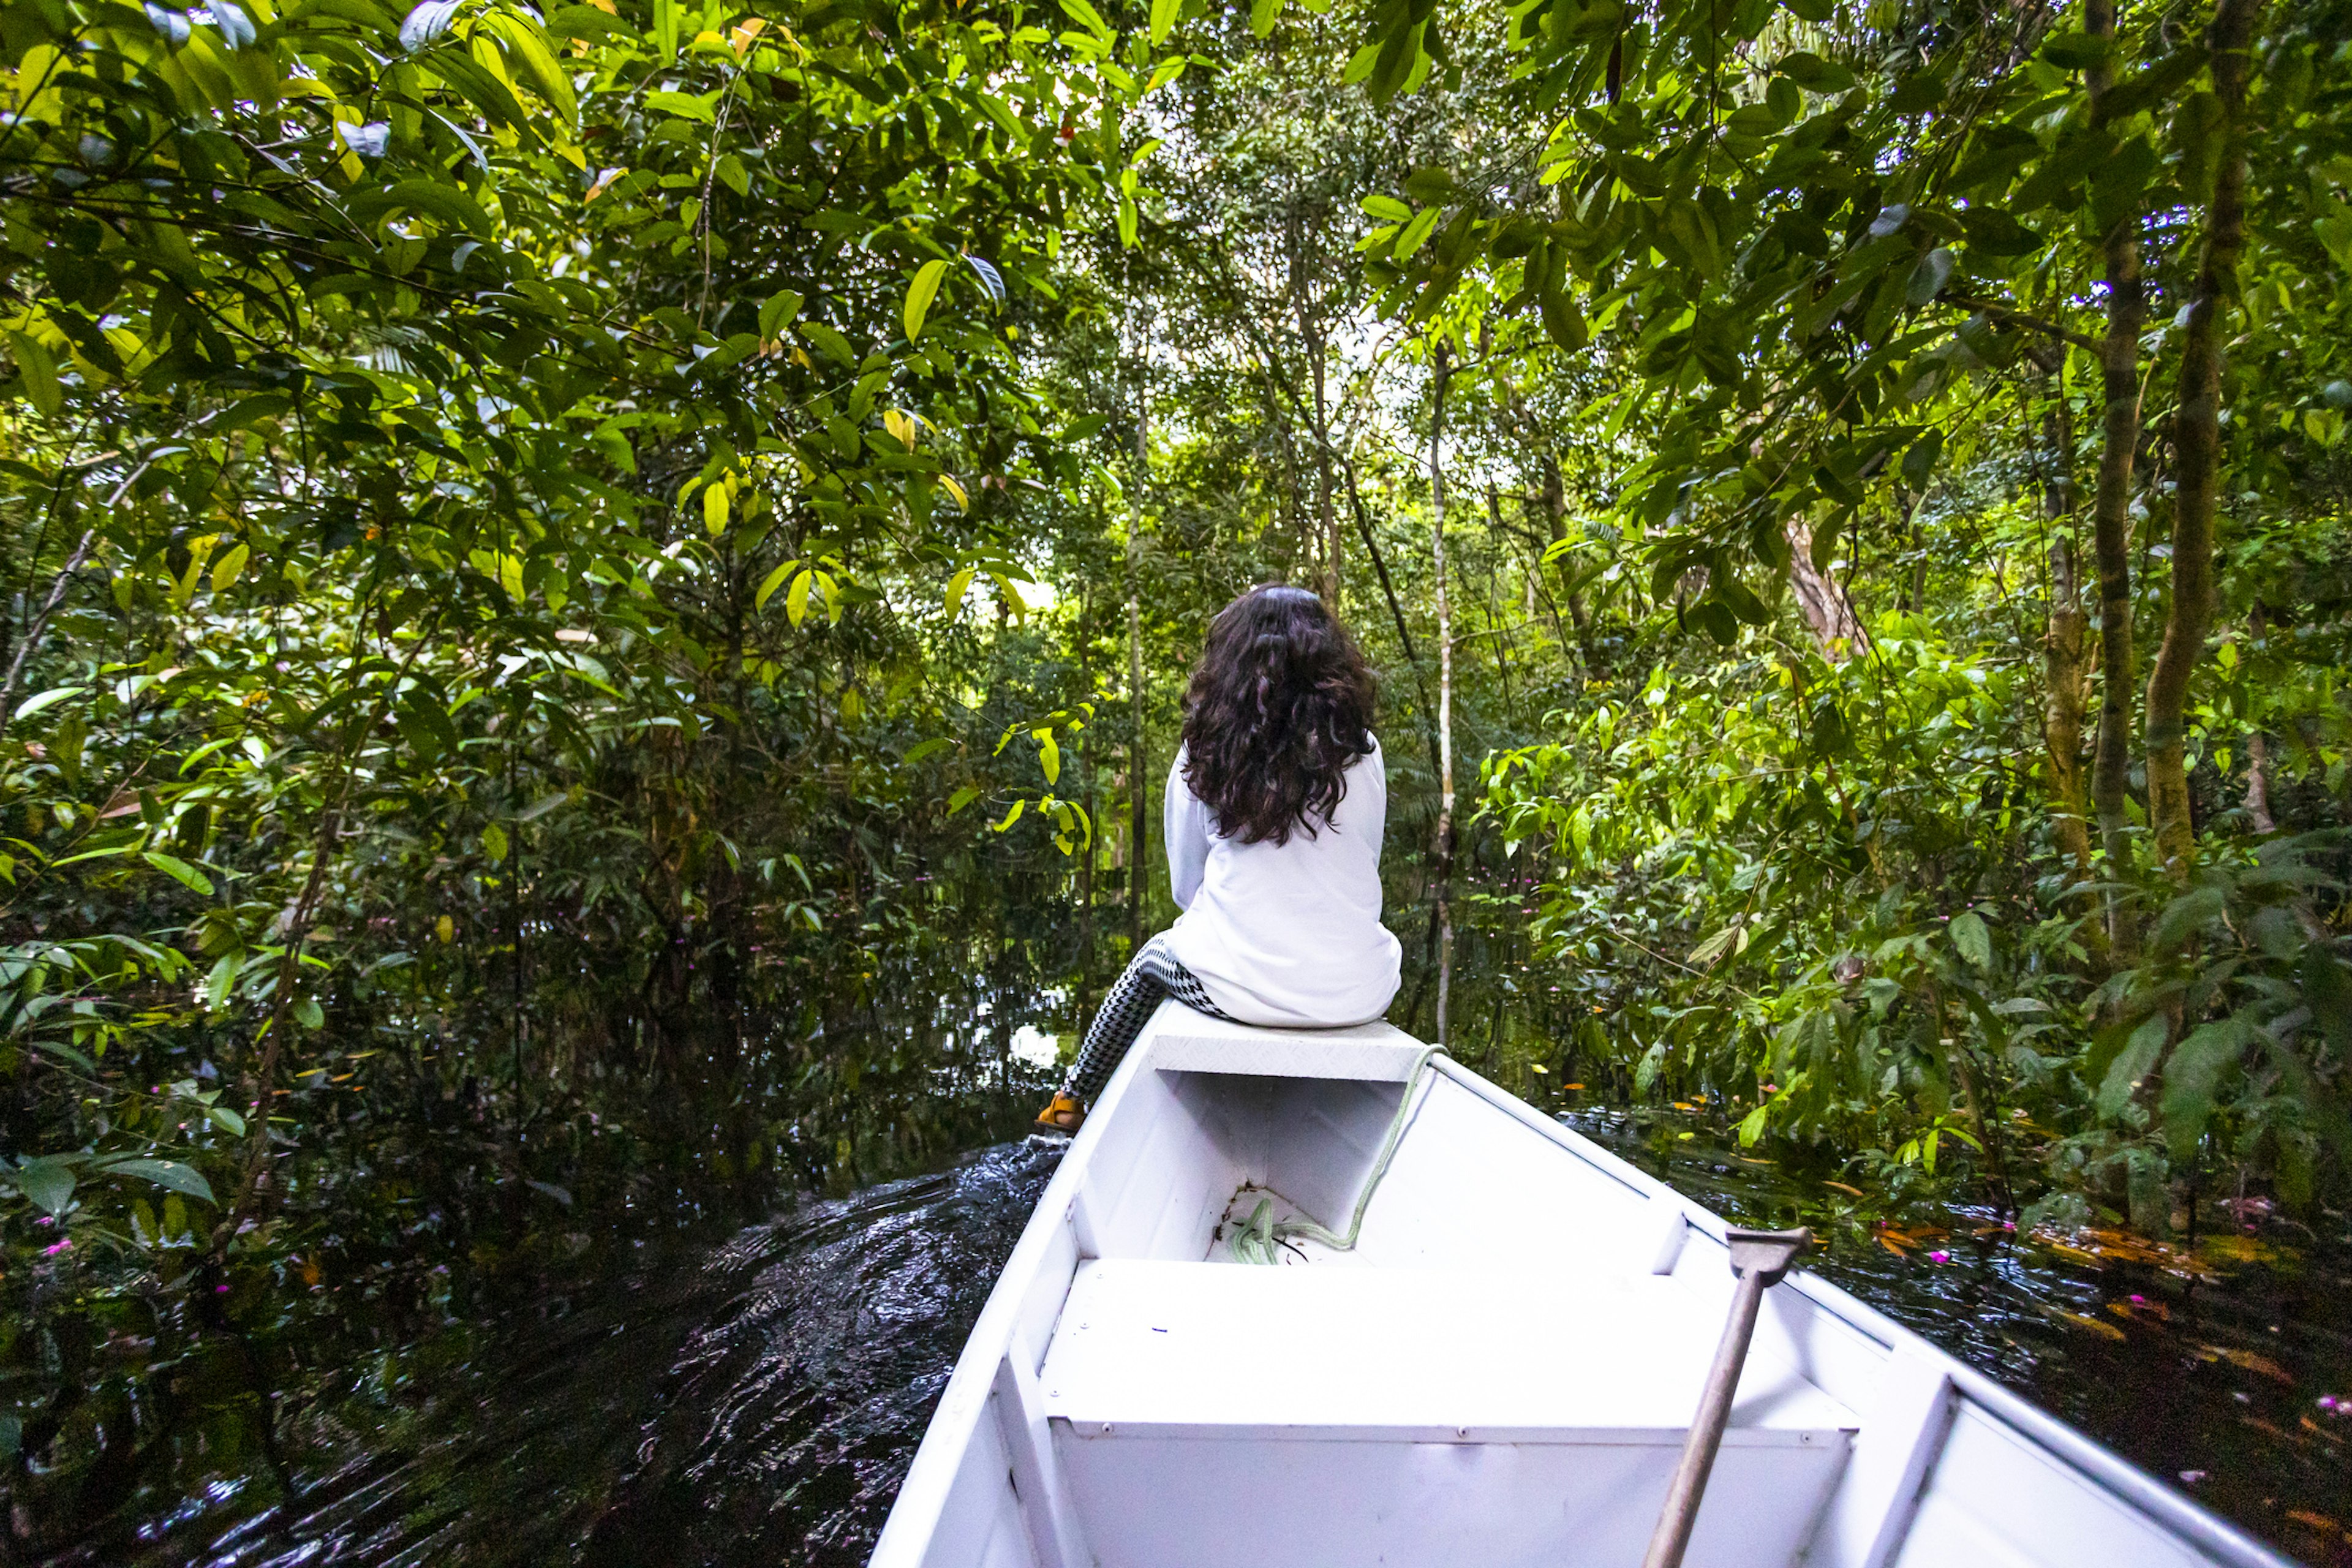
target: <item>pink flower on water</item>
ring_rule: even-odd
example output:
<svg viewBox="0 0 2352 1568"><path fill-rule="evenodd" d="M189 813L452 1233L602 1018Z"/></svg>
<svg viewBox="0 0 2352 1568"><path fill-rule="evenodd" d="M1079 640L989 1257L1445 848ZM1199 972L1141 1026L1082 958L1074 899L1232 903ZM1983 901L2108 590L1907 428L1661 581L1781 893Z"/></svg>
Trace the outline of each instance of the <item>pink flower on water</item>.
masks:
<svg viewBox="0 0 2352 1568"><path fill-rule="evenodd" d="M73 1242L69 1237L43 1249L42 1257L54 1257L71 1248Z"/></svg>
<svg viewBox="0 0 2352 1568"><path fill-rule="evenodd" d="M1930 1251L1927 1255L1930 1261L1937 1264L1944 1264L1950 1261L1950 1256L1948 1251L1940 1250Z"/></svg>

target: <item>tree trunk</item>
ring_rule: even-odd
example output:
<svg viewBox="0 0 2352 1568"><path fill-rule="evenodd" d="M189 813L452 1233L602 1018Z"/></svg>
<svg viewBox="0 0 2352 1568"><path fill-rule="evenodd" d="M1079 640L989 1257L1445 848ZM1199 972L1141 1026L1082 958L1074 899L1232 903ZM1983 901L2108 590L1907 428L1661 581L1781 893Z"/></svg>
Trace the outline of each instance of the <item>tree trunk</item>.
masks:
<svg viewBox="0 0 2352 1568"><path fill-rule="evenodd" d="M2146 741L2150 826L2160 864L2176 879L2187 875L2194 843L2185 763L2185 712L2191 674L2202 655L2212 608L2212 551L2221 465L2221 321L2235 300L2237 267L2243 246L2243 202L2246 168L2244 103L2258 0L2220 0L2207 35L2210 68L2221 111L2214 190L2208 208L2205 242L2184 336L2174 439L2178 477L2171 541L2171 599L2165 634L2151 671L2146 696Z"/></svg>
<svg viewBox="0 0 2352 1568"><path fill-rule="evenodd" d="M2082 603L2073 513L2076 497L2072 474L2072 434L2062 380L2044 427L2053 467L2045 489L2044 513L2054 525L2049 547L2049 599L2045 635L2045 744L2054 836L2080 881L2089 875L2091 857L2082 749L2087 704L2087 615Z"/></svg>
<svg viewBox="0 0 2352 1568"><path fill-rule="evenodd" d="M1557 456L1547 450L1542 457L1542 498L1551 543L1562 543L1567 538L1564 483ZM1580 659L1589 672L1591 666L1591 616L1580 589L1572 587L1567 596L1568 616L1574 629Z"/></svg>
<svg viewBox="0 0 2352 1568"><path fill-rule="evenodd" d="M1812 542L1810 528L1801 519L1792 516L1786 523L1786 534L1791 548L1790 577L1803 619L1824 657L1833 663L1841 663L1855 653L1867 650L1869 641L1843 587L1814 566L1811 557Z"/></svg>
<svg viewBox="0 0 2352 1568"><path fill-rule="evenodd" d="M1335 519L1328 404L1327 368L1319 307L1313 297L1319 258L1312 254L1311 228L1294 199L1286 223L1290 254L1289 281L1293 310L1312 374L1312 414L1317 494L1316 529L1321 557L1318 591L1326 603L1336 610L1339 587L1339 536Z"/></svg>
<svg viewBox="0 0 2352 1568"><path fill-rule="evenodd" d="M1451 372L1449 344L1442 339L1435 343L1432 426L1429 463L1432 491L1434 590L1439 661L1438 730L1440 769L1440 809L1436 835L1436 907L1438 937L1438 973L1434 1036L1441 1047L1447 1043L1454 937L1452 902L1455 795L1452 725L1453 690L1453 654L1445 536L1446 497L1442 456L1445 398Z"/></svg>
<svg viewBox="0 0 2352 1568"><path fill-rule="evenodd" d="M2100 353L2104 407L2101 452L2094 500L2094 544L2098 574L2101 699L2090 794L2111 881L2123 869L2128 858L2126 795L2133 693L2137 680L2134 643L2129 507L2140 421L2138 339L2146 311L2138 240L2139 213L2135 209L2121 216L2104 238L2108 322ZM2137 951L2137 929L2133 911L2112 891L2105 901L2110 944L2120 959ZM2115 0L2087 0L2084 30L2094 37L2112 39L2115 32ZM2113 81L2112 66L2097 62L2085 73L2095 121Z"/></svg>

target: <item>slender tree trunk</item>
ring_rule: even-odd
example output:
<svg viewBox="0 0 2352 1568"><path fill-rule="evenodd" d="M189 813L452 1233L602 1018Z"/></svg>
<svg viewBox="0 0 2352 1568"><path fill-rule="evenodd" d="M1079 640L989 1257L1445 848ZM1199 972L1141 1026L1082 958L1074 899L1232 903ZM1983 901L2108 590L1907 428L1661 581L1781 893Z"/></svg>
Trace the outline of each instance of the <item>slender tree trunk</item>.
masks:
<svg viewBox="0 0 2352 1568"><path fill-rule="evenodd" d="M1546 450L1541 460L1542 499L1550 542L1555 544L1564 542L1567 537L1565 492L1562 474L1555 454ZM1572 587L1567 595L1567 610L1574 633L1580 662L1589 672L1591 667L1591 614L1580 589Z"/></svg>
<svg viewBox="0 0 2352 1568"><path fill-rule="evenodd" d="M2277 829L2269 801L2269 758L2266 734L2258 727L2249 732L2247 744L2249 763L2243 806L2251 822L2259 833L2271 833ZM2263 604L2257 597L2249 616L2249 643L2258 645L2265 638L2266 623Z"/></svg>
<svg viewBox="0 0 2352 1568"><path fill-rule="evenodd" d="M1433 513L1432 532L1439 661L1438 720L1440 812L1437 826L1436 912L1439 940L1435 1029L1436 1044L1447 1044L1454 939L1452 897L1454 866L1455 792L1452 730L1454 645L1452 637L1445 534L1446 499L1442 450L1445 401L1451 369L1448 342L1441 339L1435 344L1433 395L1429 461Z"/></svg>
<svg viewBox="0 0 2352 1568"><path fill-rule="evenodd" d="M1095 872L1099 851L1097 783L1094 763L1094 723L1089 721L1081 732L1080 766L1083 778L1082 807L1087 826L1078 871L1081 913L1080 947L1076 1001L1076 1028L1084 1032L1093 1015L1092 986L1095 961ZM1095 690L1091 671L1092 627L1088 597L1082 596L1077 632L1081 668L1081 689L1090 701Z"/></svg>
<svg viewBox="0 0 2352 1568"><path fill-rule="evenodd" d="M2076 499L2072 469L2072 433L2062 378L2044 431L2052 468L2045 489L2044 513L2053 525L2049 549L2049 599L2045 634L2045 744L2054 836L2079 881L2089 875L2091 857L2082 749L2087 707L2087 614L2082 602L2073 513Z"/></svg>
<svg viewBox="0 0 2352 1568"><path fill-rule="evenodd" d="M1911 562L1911 571L1900 606L1906 614L1924 614L1927 587L1927 559L1918 516L1920 500L1909 498L1906 487L1897 485L1895 494L1904 515L1906 547Z"/></svg>
<svg viewBox="0 0 2352 1568"><path fill-rule="evenodd" d="M1433 772L1440 770L1440 750L1432 714L1432 706L1423 669L1391 578L1361 498L1359 479L1351 458L1343 461L1350 505L1361 538L1383 591L1419 700L1418 709L1428 746Z"/></svg>
<svg viewBox="0 0 2352 1568"><path fill-rule="evenodd" d="M1148 825L1150 778L1146 750L1144 668L1140 625L1139 518L1138 511L1149 473L1148 327L1144 358L1139 368L1135 499L1129 506L1126 545L1129 676L1130 714L1129 781L1129 920L1131 953L1140 948L1144 940L1145 909L1150 885L1150 839Z"/></svg>
<svg viewBox="0 0 2352 1568"><path fill-rule="evenodd" d="M2094 543L2098 576L2101 702L2090 796L2111 881L2128 864L2127 793L2132 702L2137 678L2134 640L2129 509L2141 416L2137 343L2146 311L2138 238L2139 213L2135 209L2121 216L2104 238L2107 325L2100 353L2104 408L2101 453L2094 500ZM2129 904L2110 891L2105 911L2111 947L2120 960L2137 951L2137 921ZM2095 37L2114 37L2115 0L2087 0L2084 29ZM2114 77L2111 65L2097 63L2085 73L2095 120L2100 115Z"/></svg>
<svg viewBox="0 0 2352 1568"><path fill-rule="evenodd" d="M2176 879L2187 875L2194 844L2185 761L2185 713L2191 674L2202 656L2212 609L2212 552L2221 466L2221 323L2235 301L2237 265L2243 247L2243 202L2247 166L2244 106L2258 0L2219 0L2207 35L2211 73L2221 109L2215 184L2207 215L2205 243L2185 331L2174 437L2178 476L2171 540L2171 598L2166 630L2151 670L2146 698L2146 741L2150 826L2159 861Z"/></svg>

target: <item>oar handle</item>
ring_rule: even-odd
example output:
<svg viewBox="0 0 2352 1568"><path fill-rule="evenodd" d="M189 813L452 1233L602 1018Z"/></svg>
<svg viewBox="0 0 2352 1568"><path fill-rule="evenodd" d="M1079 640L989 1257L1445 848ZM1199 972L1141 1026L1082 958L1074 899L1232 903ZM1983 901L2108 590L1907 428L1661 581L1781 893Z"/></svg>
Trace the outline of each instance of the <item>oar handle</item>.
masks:
<svg viewBox="0 0 2352 1568"><path fill-rule="evenodd" d="M1809 1230L1762 1232L1734 1229L1727 1232L1731 1266L1738 1281L1728 1317L1685 1446L1643 1563L1643 1568L1680 1568L1729 1415L1765 1290L1780 1279L1811 1238Z"/></svg>

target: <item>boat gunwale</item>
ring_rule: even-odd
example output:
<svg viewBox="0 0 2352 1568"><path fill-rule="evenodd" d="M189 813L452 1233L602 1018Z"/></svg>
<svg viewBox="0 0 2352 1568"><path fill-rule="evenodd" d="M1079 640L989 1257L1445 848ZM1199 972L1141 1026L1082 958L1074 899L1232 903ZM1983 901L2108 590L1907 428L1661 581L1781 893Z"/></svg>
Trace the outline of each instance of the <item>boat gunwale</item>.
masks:
<svg viewBox="0 0 2352 1568"><path fill-rule="evenodd" d="M2294 1561L2041 1406L1807 1268L1787 1274L1782 1284L1880 1347L1889 1357L1906 1348L1929 1358L1951 1382L1954 1391L2060 1463L2231 1568L2301 1568ZM1671 1200L1694 1229L1727 1252L1729 1223L1675 1188L1492 1083L1449 1056L1433 1058L1433 1068L1461 1087L1648 1198Z"/></svg>

